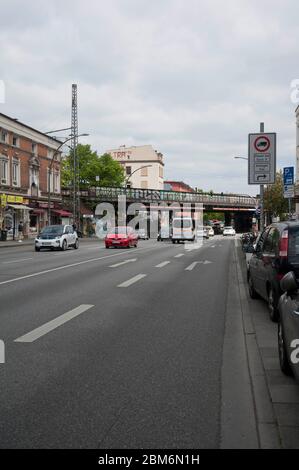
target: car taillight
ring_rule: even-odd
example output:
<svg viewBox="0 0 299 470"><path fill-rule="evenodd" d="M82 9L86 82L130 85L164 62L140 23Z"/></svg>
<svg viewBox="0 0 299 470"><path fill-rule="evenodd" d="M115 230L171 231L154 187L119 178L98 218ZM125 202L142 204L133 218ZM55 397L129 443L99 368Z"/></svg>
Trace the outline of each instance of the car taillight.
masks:
<svg viewBox="0 0 299 470"><path fill-rule="evenodd" d="M284 230L281 237L279 245L279 257L283 258L287 258L288 254L288 230Z"/></svg>

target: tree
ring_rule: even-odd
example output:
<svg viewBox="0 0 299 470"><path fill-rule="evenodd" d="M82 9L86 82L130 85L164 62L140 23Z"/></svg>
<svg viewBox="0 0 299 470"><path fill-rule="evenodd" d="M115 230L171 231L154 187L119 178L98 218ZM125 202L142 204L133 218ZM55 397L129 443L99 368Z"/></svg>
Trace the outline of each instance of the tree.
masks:
<svg viewBox="0 0 299 470"><path fill-rule="evenodd" d="M264 210L269 214L271 221L273 217L277 217L279 216L282 221L285 217L285 215L288 211L288 200L284 198L284 193L283 174L281 169L280 171L276 173L276 179L275 183L267 186L264 192Z"/></svg>
<svg viewBox="0 0 299 470"><path fill-rule="evenodd" d="M77 147L77 160L79 171L79 183L81 189L98 186L121 186L125 179L123 167L108 154L103 154L100 158L97 153L98 152L92 151L90 145L85 145L79 144ZM69 187L73 181L73 151L70 151L69 155L63 160L61 174L62 186Z"/></svg>

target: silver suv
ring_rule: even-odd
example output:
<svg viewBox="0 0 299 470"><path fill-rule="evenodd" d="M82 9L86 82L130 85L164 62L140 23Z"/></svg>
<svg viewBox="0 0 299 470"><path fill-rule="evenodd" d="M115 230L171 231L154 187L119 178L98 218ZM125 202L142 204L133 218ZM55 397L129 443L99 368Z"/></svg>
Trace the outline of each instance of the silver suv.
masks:
<svg viewBox="0 0 299 470"><path fill-rule="evenodd" d="M65 251L68 247L72 247L77 250L79 246L78 236L76 232L71 225L51 225L43 228L39 235L35 240L35 251L39 251L43 248L47 248L52 250L59 249Z"/></svg>

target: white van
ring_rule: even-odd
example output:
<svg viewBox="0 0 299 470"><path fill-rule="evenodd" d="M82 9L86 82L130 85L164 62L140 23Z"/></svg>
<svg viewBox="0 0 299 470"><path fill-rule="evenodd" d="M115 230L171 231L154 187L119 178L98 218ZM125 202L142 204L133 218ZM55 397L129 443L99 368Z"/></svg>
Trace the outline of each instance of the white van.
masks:
<svg viewBox="0 0 299 470"><path fill-rule="evenodd" d="M194 228L195 224L193 219L190 217L174 217L172 223L172 243L178 243L181 241L194 241L195 237Z"/></svg>

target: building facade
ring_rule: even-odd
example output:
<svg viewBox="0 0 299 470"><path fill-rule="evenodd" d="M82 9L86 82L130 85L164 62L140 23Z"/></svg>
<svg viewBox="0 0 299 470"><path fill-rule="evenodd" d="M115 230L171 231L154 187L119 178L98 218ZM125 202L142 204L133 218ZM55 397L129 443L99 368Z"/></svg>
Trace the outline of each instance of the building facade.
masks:
<svg viewBox="0 0 299 470"><path fill-rule="evenodd" d="M121 163L124 168L126 178L125 183L127 187L146 189L151 189L162 190L164 186L164 169L163 154L154 149L151 145L135 146L127 147L124 145L118 148L106 151L111 155L113 159Z"/></svg>
<svg viewBox="0 0 299 470"><path fill-rule="evenodd" d="M10 117L0 113L0 230L8 232L8 238L14 238L19 236L20 222L23 227L22 232L25 237L34 236L42 227L48 223L48 194L51 193L51 215L52 223L58 220L61 213L61 199L60 172L61 152L56 152L60 142L37 130ZM50 164L53 159L52 170L50 172Z"/></svg>

